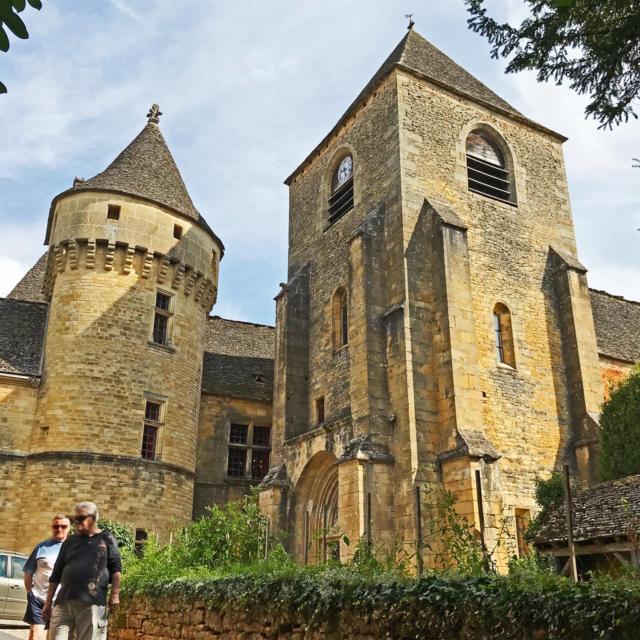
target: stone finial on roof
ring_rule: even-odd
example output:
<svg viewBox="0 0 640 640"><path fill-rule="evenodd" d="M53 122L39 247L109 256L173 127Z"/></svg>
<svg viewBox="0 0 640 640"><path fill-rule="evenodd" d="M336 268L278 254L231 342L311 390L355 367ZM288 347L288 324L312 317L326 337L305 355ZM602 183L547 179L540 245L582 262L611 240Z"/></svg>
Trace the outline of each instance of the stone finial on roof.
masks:
<svg viewBox="0 0 640 640"><path fill-rule="evenodd" d="M151 107L147 115L148 121L150 123L159 124L159 118L162 114L158 104L154 103Z"/></svg>

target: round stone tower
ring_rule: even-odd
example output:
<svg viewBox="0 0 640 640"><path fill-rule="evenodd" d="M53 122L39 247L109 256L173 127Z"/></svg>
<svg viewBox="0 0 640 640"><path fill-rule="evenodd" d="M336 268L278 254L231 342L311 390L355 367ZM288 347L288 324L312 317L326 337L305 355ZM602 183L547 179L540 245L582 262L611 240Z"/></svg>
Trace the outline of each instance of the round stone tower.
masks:
<svg viewBox="0 0 640 640"><path fill-rule="evenodd" d="M53 198L45 241L49 246L46 286L50 302L41 391L25 482L32 497L24 501L28 514L67 512L77 500L92 500L100 506L104 515L166 538L170 529L191 519L204 340L207 318L216 298L218 267L224 246L196 210L158 126L159 109L153 105L145 128L105 171L88 180L76 179L72 188Z"/></svg>

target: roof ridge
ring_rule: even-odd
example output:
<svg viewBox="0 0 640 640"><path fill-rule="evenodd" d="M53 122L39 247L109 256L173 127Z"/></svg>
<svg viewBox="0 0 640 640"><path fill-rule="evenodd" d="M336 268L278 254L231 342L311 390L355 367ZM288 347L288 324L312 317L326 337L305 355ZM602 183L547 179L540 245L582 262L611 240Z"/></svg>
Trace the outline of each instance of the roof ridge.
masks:
<svg viewBox="0 0 640 640"><path fill-rule="evenodd" d="M227 318L217 315L210 315L207 320L222 320L222 321L248 325L252 326L269 328L271 329L275 329L274 325L263 324L261 323L257 323L250 321L239 320Z"/></svg>
<svg viewBox="0 0 640 640"><path fill-rule="evenodd" d="M640 306L640 301L629 299L621 295L618 295L607 292L608 291L592 288L590 286L589 291L591 292L601 294L616 300L621 301Z"/></svg>
<svg viewBox="0 0 640 640"><path fill-rule="evenodd" d="M19 298L15 298L8 296L0 296L0 301L9 301L13 303L30 304L34 304L48 306L49 303L45 301L28 300Z"/></svg>

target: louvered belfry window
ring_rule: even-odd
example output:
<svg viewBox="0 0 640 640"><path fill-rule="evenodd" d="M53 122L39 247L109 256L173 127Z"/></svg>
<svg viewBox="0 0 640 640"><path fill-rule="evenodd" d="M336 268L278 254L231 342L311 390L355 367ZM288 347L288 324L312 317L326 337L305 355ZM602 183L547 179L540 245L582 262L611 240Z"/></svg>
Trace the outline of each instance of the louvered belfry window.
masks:
<svg viewBox="0 0 640 640"><path fill-rule="evenodd" d="M466 153L469 190L487 197L514 204L515 200L512 188L512 180L503 155L496 144L487 133L481 130L475 130L470 133L466 142Z"/></svg>
<svg viewBox="0 0 640 640"><path fill-rule="evenodd" d="M331 194L328 201L328 220L330 226L352 209L354 205L353 163L352 155L346 155L340 162L333 175L331 185Z"/></svg>

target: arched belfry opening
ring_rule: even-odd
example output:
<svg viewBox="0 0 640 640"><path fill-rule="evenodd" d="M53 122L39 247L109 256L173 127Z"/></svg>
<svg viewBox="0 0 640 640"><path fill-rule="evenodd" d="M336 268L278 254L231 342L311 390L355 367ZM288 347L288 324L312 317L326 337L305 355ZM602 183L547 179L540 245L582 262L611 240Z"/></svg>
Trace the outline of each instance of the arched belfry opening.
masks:
<svg viewBox="0 0 640 640"><path fill-rule="evenodd" d="M512 204L516 203L515 185L512 159L507 145L497 133L485 127L480 127L471 131L465 141L468 184L469 190L480 195Z"/></svg>
<svg viewBox="0 0 640 640"><path fill-rule="evenodd" d="M339 547L340 536L339 521L339 494L338 469L335 456L331 452L323 451L315 454L307 464L297 484L295 492L294 547L294 554L297 560L305 564L313 564L333 559L338 560L340 556Z"/></svg>

